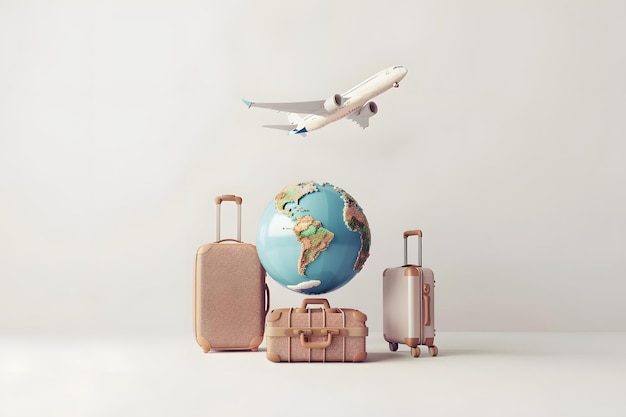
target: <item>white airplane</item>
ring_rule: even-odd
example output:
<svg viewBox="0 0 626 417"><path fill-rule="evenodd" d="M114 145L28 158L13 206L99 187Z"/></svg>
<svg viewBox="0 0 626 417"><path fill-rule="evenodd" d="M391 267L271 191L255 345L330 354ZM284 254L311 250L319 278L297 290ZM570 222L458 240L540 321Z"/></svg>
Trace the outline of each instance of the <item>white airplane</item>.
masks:
<svg viewBox="0 0 626 417"><path fill-rule="evenodd" d="M283 103L261 103L242 100L248 107L260 107L288 113L289 125L264 125L264 127L287 130L289 134L305 134L347 116L364 129L369 126L369 118L378 112L378 107L376 103L370 100L393 87L398 87L400 81L407 75L407 69L402 66L393 66L379 72L342 94L337 93L325 100Z"/></svg>

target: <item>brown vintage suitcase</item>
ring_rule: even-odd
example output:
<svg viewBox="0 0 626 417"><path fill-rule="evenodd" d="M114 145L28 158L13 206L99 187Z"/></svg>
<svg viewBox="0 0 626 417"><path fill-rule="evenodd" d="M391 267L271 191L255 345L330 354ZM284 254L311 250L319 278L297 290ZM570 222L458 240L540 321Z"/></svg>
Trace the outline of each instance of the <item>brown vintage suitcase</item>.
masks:
<svg viewBox="0 0 626 417"><path fill-rule="evenodd" d="M194 329L196 340L205 353L211 350L247 350L256 351L263 340L266 314L269 308L269 290L265 282L266 273L260 262L255 245L241 242L241 197L230 195L216 196L217 226L217 242L198 247L195 261L194 284ZM223 201L234 201L237 206L237 239L220 239L220 208Z"/></svg>
<svg viewBox="0 0 626 417"><path fill-rule="evenodd" d="M300 308L290 308L274 309L266 317L266 338L267 358L274 362L363 362L366 358L366 338L368 331L366 324L367 316L358 310L352 309L331 308L327 299L321 299L310 298L304 299ZM324 308L306 308L310 304L321 304Z"/></svg>

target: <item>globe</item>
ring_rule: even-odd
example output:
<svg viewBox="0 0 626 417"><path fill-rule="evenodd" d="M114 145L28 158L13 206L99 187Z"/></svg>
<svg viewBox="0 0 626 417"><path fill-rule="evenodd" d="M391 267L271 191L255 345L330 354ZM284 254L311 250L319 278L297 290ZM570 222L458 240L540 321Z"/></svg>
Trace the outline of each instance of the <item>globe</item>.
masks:
<svg viewBox="0 0 626 417"><path fill-rule="evenodd" d="M342 189L331 184L308 181L286 186L275 197L263 212L257 231L256 246L260 260L268 275L281 285L293 291L306 294L323 294L337 289L348 283L362 268L369 255L371 236L370 230L365 214L354 198Z"/></svg>

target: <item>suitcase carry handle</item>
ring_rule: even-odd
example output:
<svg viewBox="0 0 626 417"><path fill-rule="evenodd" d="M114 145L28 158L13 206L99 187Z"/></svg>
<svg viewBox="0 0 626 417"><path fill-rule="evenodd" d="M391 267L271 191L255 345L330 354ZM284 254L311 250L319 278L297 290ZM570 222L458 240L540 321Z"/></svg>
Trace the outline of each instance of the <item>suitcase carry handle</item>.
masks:
<svg viewBox="0 0 626 417"><path fill-rule="evenodd" d="M423 235L421 229L411 230L405 231L403 235L404 241L404 265L408 265L408 255L407 250L408 244L407 244L409 236L418 236L418 262L417 266L422 266L422 237Z"/></svg>
<svg viewBox="0 0 626 417"><path fill-rule="evenodd" d="M226 239L221 239L215 242L215 243L232 242L236 242L241 243L241 241L236 239L228 238L224 238Z"/></svg>
<svg viewBox="0 0 626 417"><path fill-rule="evenodd" d="M328 331L326 341L314 342L309 342L307 338L304 333L300 333L300 339L301 345L305 348L313 349L318 348L324 349L329 347L332 343L332 337L334 332L331 330ZM337 329L336 334L340 333Z"/></svg>
<svg viewBox="0 0 626 417"><path fill-rule="evenodd" d="M430 292L431 288L429 284L424 284L422 294L423 292L423 308L424 326L431 326L431 318L430 314L431 306L431 296Z"/></svg>
<svg viewBox="0 0 626 417"><path fill-rule="evenodd" d="M226 194L215 197L216 209L216 242L224 241L220 239L221 229L220 231L221 215L221 202L228 201L235 202L237 206L237 237L236 241L241 242L241 211L242 197L230 194Z"/></svg>
<svg viewBox="0 0 626 417"><path fill-rule="evenodd" d="M307 306L307 305L316 304L321 304L325 307L323 308L330 310L331 308L327 299L321 298L307 298L303 300L301 305L300 310L306 310Z"/></svg>

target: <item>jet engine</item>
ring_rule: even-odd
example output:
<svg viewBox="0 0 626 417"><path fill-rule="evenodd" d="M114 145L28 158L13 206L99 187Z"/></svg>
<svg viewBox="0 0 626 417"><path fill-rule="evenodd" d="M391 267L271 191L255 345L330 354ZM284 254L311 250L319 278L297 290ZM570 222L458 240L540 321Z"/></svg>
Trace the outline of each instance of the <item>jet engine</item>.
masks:
<svg viewBox="0 0 626 417"><path fill-rule="evenodd" d="M372 101L370 101L363 106L359 112L359 116L361 117L368 118L374 115L378 112L378 107L376 103Z"/></svg>
<svg viewBox="0 0 626 417"><path fill-rule="evenodd" d="M325 100L324 104L324 108L327 112L331 112L339 108L343 103L343 97L339 94L335 94L329 98Z"/></svg>

